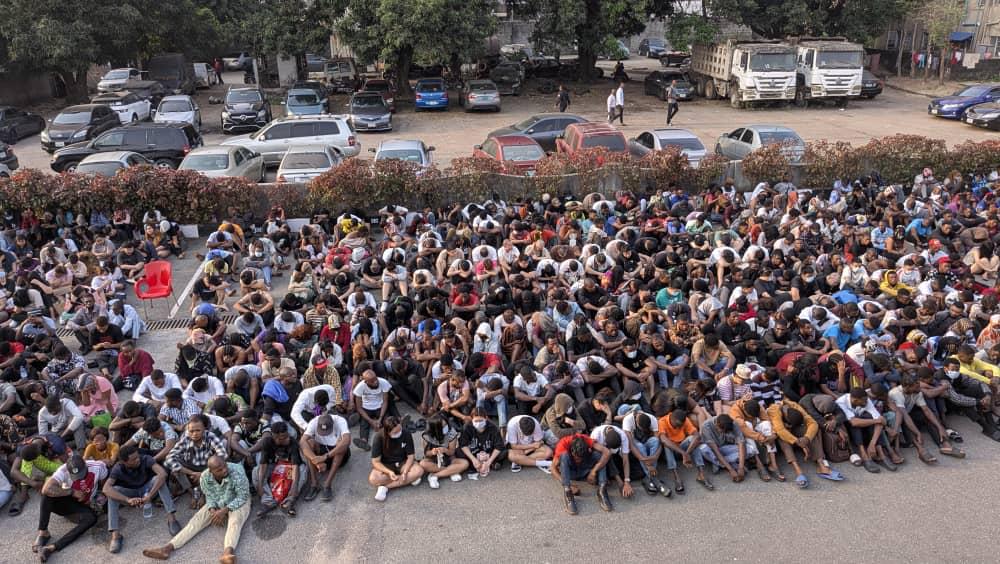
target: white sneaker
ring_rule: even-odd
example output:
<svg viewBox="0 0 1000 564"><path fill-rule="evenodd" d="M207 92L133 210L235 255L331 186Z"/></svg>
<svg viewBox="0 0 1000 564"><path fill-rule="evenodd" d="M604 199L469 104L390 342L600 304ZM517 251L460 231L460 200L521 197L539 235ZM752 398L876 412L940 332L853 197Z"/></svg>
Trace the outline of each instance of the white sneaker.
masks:
<svg viewBox="0 0 1000 564"><path fill-rule="evenodd" d="M540 470L547 474L552 474L551 465L552 467L551 461L536 461L536 467Z"/></svg>
<svg viewBox="0 0 1000 564"><path fill-rule="evenodd" d="M380 502L385 500L389 491L388 487L383 486L379 486L375 496L375 500L380 501Z"/></svg>
<svg viewBox="0 0 1000 564"><path fill-rule="evenodd" d="M471 480L476 481L479 479L479 473L477 472L472 472L468 474L468 478Z"/></svg>
<svg viewBox="0 0 1000 564"><path fill-rule="evenodd" d="M429 484L431 489L438 489L440 486L438 477L433 475L429 475L431 476L428 476L428 482Z"/></svg>
<svg viewBox="0 0 1000 564"><path fill-rule="evenodd" d="M422 481L422 478L417 478L415 481L410 484L413 487L415 487L419 486Z"/></svg>
<svg viewBox="0 0 1000 564"><path fill-rule="evenodd" d="M454 474L450 476L451 481L456 482L461 482L463 478L462 478L461 474Z"/></svg>
<svg viewBox="0 0 1000 564"><path fill-rule="evenodd" d="M519 464L513 463L511 465L511 472L516 473L521 472L522 468Z"/></svg>

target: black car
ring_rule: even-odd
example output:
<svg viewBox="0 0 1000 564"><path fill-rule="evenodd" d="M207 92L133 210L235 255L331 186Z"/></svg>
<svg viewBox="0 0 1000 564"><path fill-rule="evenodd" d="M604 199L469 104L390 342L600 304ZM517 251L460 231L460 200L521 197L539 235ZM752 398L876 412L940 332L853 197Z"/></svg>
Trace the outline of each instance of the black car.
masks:
<svg viewBox="0 0 1000 564"><path fill-rule="evenodd" d="M271 105L263 91L259 88L250 86L251 87L233 87L227 92L222 113L221 124L224 133L231 133L237 131L252 131L260 129L272 120Z"/></svg>
<svg viewBox="0 0 1000 564"><path fill-rule="evenodd" d="M9 106L0 106L0 142L14 144L19 140L33 135L39 133L45 129L45 120L41 116Z"/></svg>
<svg viewBox="0 0 1000 564"><path fill-rule="evenodd" d="M581 116L563 113L547 113L534 115L516 124L490 132L486 137L495 137L516 134L525 135L535 140L545 151L554 151L556 138L562 135L567 126L574 123L583 123L589 121Z"/></svg>
<svg viewBox="0 0 1000 564"><path fill-rule="evenodd" d="M967 123L979 127L995 130L1000 130L1000 103L996 102L986 103L976 105L966 110L963 120Z"/></svg>
<svg viewBox="0 0 1000 564"><path fill-rule="evenodd" d="M883 89L883 81L867 70L863 70L861 97L864 98L873 98L882 93Z"/></svg>
<svg viewBox="0 0 1000 564"><path fill-rule="evenodd" d="M11 146L1 141L0 142L0 165L5 165L10 171L16 170L19 166L19 162Z"/></svg>
<svg viewBox="0 0 1000 564"><path fill-rule="evenodd" d="M147 80L130 80L125 83L123 89L132 92L141 98L149 100L153 109L157 108L162 100L168 94L163 84L157 81Z"/></svg>
<svg viewBox="0 0 1000 564"><path fill-rule="evenodd" d="M176 168L190 150L202 145L202 140L198 132L189 123L148 123L138 122L116 128L102 134L91 141L79 143L57 150L52 157L50 165L55 172L73 171L82 159L93 154L112 151L132 151L142 155L158 166Z"/></svg>
<svg viewBox="0 0 1000 564"><path fill-rule="evenodd" d="M53 119L41 136L41 145L44 150L50 153L67 145L90 140L104 132L117 127L121 124L118 114L105 104L84 104L68 107L63 110Z"/></svg>
<svg viewBox="0 0 1000 564"><path fill-rule="evenodd" d="M638 49L638 54L641 56L645 56L651 58L659 58L660 55L666 51L671 49L664 39L660 38L647 38L640 41Z"/></svg>
<svg viewBox="0 0 1000 564"><path fill-rule="evenodd" d="M663 70L649 73L644 81L644 94L656 96L665 101L667 98L667 92L671 86L672 82L676 81L675 88L678 99L688 101L692 100L693 92L693 88L686 74L677 70Z"/></svg>

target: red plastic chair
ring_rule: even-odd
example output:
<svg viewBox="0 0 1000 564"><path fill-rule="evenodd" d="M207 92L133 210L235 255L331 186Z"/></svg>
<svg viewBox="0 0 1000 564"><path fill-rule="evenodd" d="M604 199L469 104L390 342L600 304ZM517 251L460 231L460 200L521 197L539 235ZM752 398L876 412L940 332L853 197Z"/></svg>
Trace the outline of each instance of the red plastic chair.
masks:
<svg viewBox="0 0 1000 564"><path fill-rule="evenodd" d="M158 260L147 263L144 270L144 276L137 280L135 284L135 292L138 299L143 300L144 314L146 311L146 302L157 299L165 298L173 296L172 278L172 268L170 262L162 260Z"/></svg>

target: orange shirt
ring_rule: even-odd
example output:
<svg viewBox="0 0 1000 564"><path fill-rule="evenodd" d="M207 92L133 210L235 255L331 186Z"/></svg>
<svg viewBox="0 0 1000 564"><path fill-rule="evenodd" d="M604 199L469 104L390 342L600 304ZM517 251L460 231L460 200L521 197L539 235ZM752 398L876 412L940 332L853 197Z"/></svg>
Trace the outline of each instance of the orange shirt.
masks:
<svg viewBox="0 0 1000 564"><path fill-rule="evenodd" d="M659 433L664 434L671 441L678 445L684 441L690 435L696 434L698 430L689 418L684 418L684 422L680 428L676 428L671 424L669 414L658 419L658 427Z"/></svg>

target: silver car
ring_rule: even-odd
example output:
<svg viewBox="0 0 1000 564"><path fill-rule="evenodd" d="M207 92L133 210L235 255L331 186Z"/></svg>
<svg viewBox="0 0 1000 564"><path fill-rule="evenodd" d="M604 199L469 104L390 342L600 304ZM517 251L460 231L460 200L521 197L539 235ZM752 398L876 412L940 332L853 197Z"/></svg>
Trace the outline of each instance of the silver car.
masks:
<svg viewBox="0 0 1000 564"><path fill-rule="evenodd" d="M135 80L141 78L141 73L138 69L132 68L117 68L109 71L98 81L97 89L99 93L115 92L124 89L125 85L128 80Z"/></svg>
<svg viewBox="0 0 1000 564"><path fill-rule="evenodd" d="M355 157L360 153L361 145L354 130L345 117L340 115L316 115L314 116L293 116L276 119L256 133L234 137L223 142L224 146L243 146L263 156L265 165L275 165L279 164L288 148L294 145L323 145L337 148L343 157Z"/></svg>
<svg viewBox="0 0 1000 564"><path fill-rule="evenodd" d="M695 134L687 129L677 128L665 128L644 131L635 138L630 140L630 152L635 156L640 158L651 152L676 147L687 157L690 164L693 168L697 168L707 153L706 148Z"/></svg>
<svg viewBox="0 0 1000 564"><path fill-rule="evenodd" d="M201 130L202 123L201 112L199 107L189 95L171 95L163 98L155 112L153 120L156 123L179 122L185 122L190 124L197 130Z"/></svg>
<svg viewBox="0 0 1000 564"><path fill-rule="evenodd" d="M490 80L471 80L466 82L459 97L459 104L467 111L482 109L492 110L499 112L501 109L501 100L499 92L495 83Z"/></svg>
<svg viewBox="0 0 1000 564"><path fill-rule="evenodd" d="M90 155L79 162L74 171L78 174L93 174L103 176L113 176L120 170L141 165L152 165L153 163L139 153L128 151L112 151Z"/></svg>
<svg viewBox="0 0 1000 564"><path fill-rule="evenodd" d="M293 88L288 91L286 99L283 103L285 105L286 115L315 115L328 113L328 102L327 98L321 96L317 90L309 88Z"/></svg>
<svg viewBox="0 0 1000 564"><path fill-rule="evenodd" d="M343 159L335 148L322 145L298 145L289 148L282 159L277 172L277 182L306 183L340 164Z"/></svg>
<svg viewBox="0 0 1000 564"><path fill-rule="evenodd" d="M778 144L783 144L787 145L785 153L792 162L800 162L805 150L805 144L801 137L791 129L783 126L763 125L752 125L743 128L739 128L718 138L715 149L716 153L732 160L742 160L752 151L767 145Z"/></svg>
<svg viewBox="0 0 1000 564"><path fill-rule="evenodd" d="M435 147L425 145L421 140L390 140L381 142L377 148L368 149L375 154L374 161L393 159L416 163L423 168L430 166L432 159L431 153L435 150Z"/></svg>
<svg viewBox="0 0 1000 564"><path fill-rule="evenodd" d="M262 181L264 176L264 161L262 156L242 146L207 146L194 149L187 154L177 169L182 170L192 170L210 178L233 177L241 177L254 182Z"/></svg>

